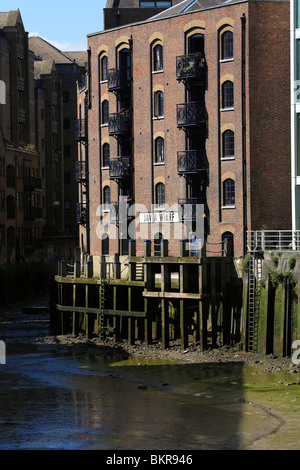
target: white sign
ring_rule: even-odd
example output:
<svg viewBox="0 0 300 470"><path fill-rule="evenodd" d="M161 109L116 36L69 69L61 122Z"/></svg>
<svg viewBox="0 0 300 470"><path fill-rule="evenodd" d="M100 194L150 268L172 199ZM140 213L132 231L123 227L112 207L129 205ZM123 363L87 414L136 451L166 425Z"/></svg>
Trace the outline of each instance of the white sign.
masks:
<svg viewBox="0 0 300 470"><path fill-rule="evenodd" d="M179 222L179 219L178 212L152 212L148 213L140 213L139 216L139 221L141 224L144 223L175 223Z"/></svg>

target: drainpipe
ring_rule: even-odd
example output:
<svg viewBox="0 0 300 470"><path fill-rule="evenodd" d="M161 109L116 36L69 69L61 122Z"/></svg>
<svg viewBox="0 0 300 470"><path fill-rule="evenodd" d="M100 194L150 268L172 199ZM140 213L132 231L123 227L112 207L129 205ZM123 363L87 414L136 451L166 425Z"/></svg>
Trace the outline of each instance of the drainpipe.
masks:
<svg viewBox="0 0 300 470"><path fill-rule="evenodd" d="M242 78L241 76L242 84L241 96L242 106L242 158L243 180L243 247L244 257L247 252L247 187L247 178L246 155L246 87L245 83L246 75L246 17L244 13L241 17L242 39Z"/></svg>

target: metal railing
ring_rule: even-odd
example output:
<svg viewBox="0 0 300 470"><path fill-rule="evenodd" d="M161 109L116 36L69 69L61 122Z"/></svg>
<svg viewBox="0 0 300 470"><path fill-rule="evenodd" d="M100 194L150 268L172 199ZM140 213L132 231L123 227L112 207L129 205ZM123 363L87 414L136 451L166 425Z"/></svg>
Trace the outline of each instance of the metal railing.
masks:
<svg viewBox="0 0 300 470"><path fill-rule="evenodd" d="M256 231L247 231L247 246L249 251L262 251L283 250L281 251L289 250L300 251L300 230L260 230Z"/></svg>

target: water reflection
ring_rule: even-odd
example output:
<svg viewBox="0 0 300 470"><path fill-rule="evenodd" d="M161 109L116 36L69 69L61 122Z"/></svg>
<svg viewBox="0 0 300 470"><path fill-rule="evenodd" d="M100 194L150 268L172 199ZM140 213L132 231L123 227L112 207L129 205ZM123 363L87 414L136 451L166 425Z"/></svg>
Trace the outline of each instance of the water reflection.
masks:
<svg viewBox="0 0 300 470"><path fill-rule="evenodd" d="M152 361L146 361L147 365L134 365L129 361L120 361L120 357L88 355L57 354L33 352L29 354L11 354L5 368L1 368L0 426L2 438L0 444L0 449L102 449L109 450L128 449L132 450L147 449L153 450L168 449L236 449L242 446L238 427L242 416L247 419L247 407L242 398L242 364L227 364L220 366L216 364L188 365L152 365ZM139 358L133 364L146 364Z"/></svg>

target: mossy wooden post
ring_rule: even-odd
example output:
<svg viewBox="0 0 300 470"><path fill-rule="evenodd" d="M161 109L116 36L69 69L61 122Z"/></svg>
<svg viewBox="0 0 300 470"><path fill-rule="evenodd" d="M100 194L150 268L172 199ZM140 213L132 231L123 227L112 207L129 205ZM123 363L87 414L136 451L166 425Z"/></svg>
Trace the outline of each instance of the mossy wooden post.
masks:
<svg viewBox="0 0 300 470"><path fill-rule="evenodd" d="M120 337L120 316L116 315L114 315L113 318L113 342L116 343L119 341ZM114 311L117 310L117 286L114 286L113 289L113 307Z"/></svg>
<svg viewBox="0 0 300 470"><path fill-rule="evenodd" d="M72 335L75 336L76 336L78 332L77 325L77 319L75 309L72 313ZM76 283L74 283L73 286L73 307L76 307Z"/></svg>
<svg viewBox="0 0 300 470"><path fill-rule="evenodd" d="M263 295L261 295L260 313L264 316L263 317L261 323L263 330L262 337L263 335L262 346L262 352L263 354L267 354L268 344L268 338L270 333L269 330L269 316L271 312L270 313L269 304L269 276L266 277L264 290L262 286L262 291ZM260 330L259 332L259 338L260 336ZM258 347L259 349L259 344Z"/></svg>
<svg viewBox="0 0 300 470"><path fill-rule="evenodd" d="M188 347L188 335L186 318L184 306L184 300L180 298L180 308L179 312L180 318L180 329L181 347L182 351ZM181 263L179 267L179 276L180 286L179 284L180 293L186 293L188 290L188 267L185 263Z"/></svg>
<svg viewBox="0 0 300 470"><path fill-rule="evenodd" d="M207 267L206 260L205 251L201 251L200 263L198 268L199 290L200 297L199 304L199 328L200 350L204 351L207 347L207 304L205 297L207 294Z"/></svg>
<svg viewBox="0 0 300 470"><path fill-rule="evenodd" d="M90 329L89 320L89 315L87 311L88 305L88 284L86 284L85 287L85 310L84 315L85 313L85 319L86 337L88 340L90 336L89 333L89 327Z"/></svg>
<svg viewBox="0 0 300 470"><path fill-rule="evenodd" d="M130 259L131 258L136 256L136 241L134 240L129 240L129 248L128 252L129 256L129 274L128 274L130 282L132 280L136 280L136 262L131 262Z"/></svg>
<svg viewBox="0 0 300 470"><path fill-rule="evenodd" d="M146 314L146 317L144 321L144 337L145 345L147 346L151 344L152 342L152 322L150 317L150 313L148 308L149 304L149 299L145 298L144 299L144 310Z"/></svg>
<svg viewBox="0 0 300 470"><path fill-rule="evenodd" d="M128 319L128 344L130 345L134 345L135 341L135 320L134 318L129 316ZM131 297L132 295L132 289L130 286L128 289L128 312L130 316L132 301Z"/></svg>
<svg viewBox="0 0 300 470"><path fill-rule="evenodd" d="M163 294L166 292L170 292L171 286L170 265L164 262L165 260L165 256L168 250L167 240L163 240L161 248L162 248L162 255L164 256L164 260L161 264L161 290L162 294L161 305L161 315L162 337L162 348L165 349L169 347L169 303L168 299L165 299Z"/></svg>

